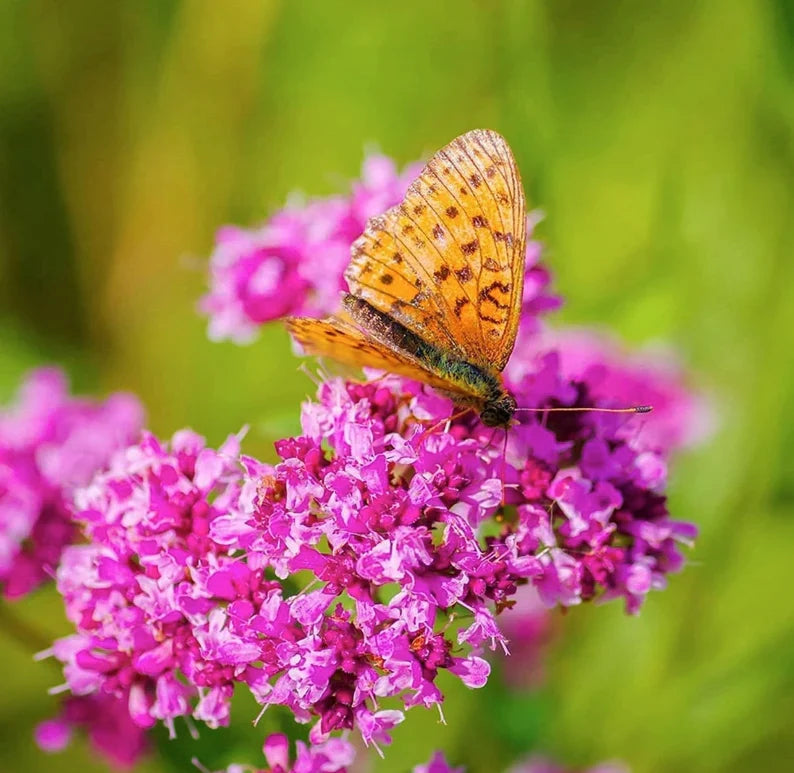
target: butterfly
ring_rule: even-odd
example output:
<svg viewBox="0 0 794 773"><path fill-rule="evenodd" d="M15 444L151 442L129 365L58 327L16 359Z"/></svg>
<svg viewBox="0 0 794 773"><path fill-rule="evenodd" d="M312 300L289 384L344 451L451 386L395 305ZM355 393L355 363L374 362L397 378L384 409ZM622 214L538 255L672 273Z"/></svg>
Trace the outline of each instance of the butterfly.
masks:
<svg viewBox="0 0 794 773"><path fill-rule="evenodd" d="M344 275L350 291L344 296L340 313L322 320L294 317L287 319L287 328L305 353L329 357L348 365L372 367L426 383L459 406L476 410L485 426L508 427L518 405L504 386L501 375L515 344L523 292L526 231L526 203L520 177L512 151L503 137L492 130L472 130L452 141L433 156L397 206L372 219L351 248L351 261Z"/></svg>

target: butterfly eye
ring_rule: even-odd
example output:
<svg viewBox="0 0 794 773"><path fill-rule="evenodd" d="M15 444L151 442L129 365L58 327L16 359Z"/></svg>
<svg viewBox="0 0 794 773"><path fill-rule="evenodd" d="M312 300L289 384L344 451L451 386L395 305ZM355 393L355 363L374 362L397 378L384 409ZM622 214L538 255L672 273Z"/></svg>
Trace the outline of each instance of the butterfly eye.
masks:
<svg viewBox="0 0 794 773"><path fill-rule="evenodd" d="M487 402L480 415L483 424L490 427L507 427L512 419L517 407L515 399L510 394L502 393L497 399Z"/></svg>

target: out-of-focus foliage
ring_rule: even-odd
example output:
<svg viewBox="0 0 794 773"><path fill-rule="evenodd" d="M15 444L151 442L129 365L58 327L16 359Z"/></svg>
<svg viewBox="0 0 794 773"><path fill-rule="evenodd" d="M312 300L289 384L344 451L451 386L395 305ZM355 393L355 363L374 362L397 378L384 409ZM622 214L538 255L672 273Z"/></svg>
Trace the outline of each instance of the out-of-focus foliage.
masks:
<svg viewBox="0 0 794 773"><path fill-rule="evenodd" d="M451 686L444 728L434 715L412 712L377 771L403 771L441 744L450 758L482 772L529 748L541 748L574 765L621 757L637 771L787 770L794 755L794 606L789 589L794 529L794 373L791 367L794 269L794 12L785 0L670 2L404 2L164 0L158 3L19 1L0 3L0 389L6 398L26 366L54 360L67 364L80 390L132 389L142 397L156 433L191 425L214 441L249 422L248 452L268 456L271 439L296 428L298 404L313 384L297 370L284 332L276 326L251 348L209 343L193 307L203 288L202 266L216 228L225 222L254 223L295 190L328 194L357 173L364 147L373 143L405 163L477 125L500 130L515 148L529 197L548 213L541 230L566 303L564 321L610 326L634 343L661 339L677 347L715 397L723 428L711 446L679 460L673 474L673 513L703 526L692 565L632 620L619 607L573 610L561 623L564 637L548 669L548 685L535 695L513 695L495 682L479 694ZM0 770L103 770L83 746L46 761L30 740L32 725L53 711L45 691L59 676L8 635L1 640ZM258 738L287 724L276 714L255 732L247 728L254 708L242 705L233 731L204 733L198 749L190 745L186 728L145 771L187 770L193 753L209 764L258 757ZM57 598L44 593L12 611L47 637L63 630Z"/></svg>

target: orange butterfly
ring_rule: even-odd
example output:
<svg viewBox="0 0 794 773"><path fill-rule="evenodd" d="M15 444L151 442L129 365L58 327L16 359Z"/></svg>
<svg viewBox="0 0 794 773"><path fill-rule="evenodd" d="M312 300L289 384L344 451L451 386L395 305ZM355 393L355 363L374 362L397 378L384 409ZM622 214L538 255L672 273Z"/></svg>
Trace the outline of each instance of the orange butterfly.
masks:
<svg viewBox="0 0 794 773"><path fill-rule="evenodd" d="M402 203L370 220L364 233L351 247L352 260L345 273L350 291L343 299L343 312L327 319L289 318L286 326L306 353L331 357L343 363L380 369L427 383L462 407L476 409L485 425L507 427L516 411L516 401L503 386L501 374L511 355L517 332L523 291L526 229L525 197L513 154L503 137L491 130L473 130L459 137L433 156L417 179L410 186Z"/></svg>

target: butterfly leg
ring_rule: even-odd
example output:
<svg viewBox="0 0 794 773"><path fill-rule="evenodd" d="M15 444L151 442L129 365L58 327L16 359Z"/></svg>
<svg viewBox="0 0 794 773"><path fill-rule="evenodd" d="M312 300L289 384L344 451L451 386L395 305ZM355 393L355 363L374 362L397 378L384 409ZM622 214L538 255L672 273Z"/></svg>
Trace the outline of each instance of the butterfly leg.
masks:
<svg viewBox="0 0 794 773"><path fill-rule="evenodd" d="M446 424L450 424L455 420L463 416L470 411L474 409L470 407L466 407L450 416L439 421L423 432L421 436L422 440L440 427Z"/></svg>

